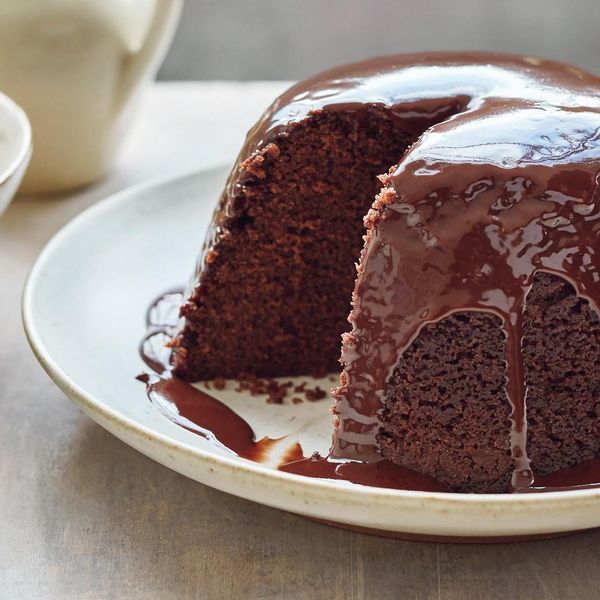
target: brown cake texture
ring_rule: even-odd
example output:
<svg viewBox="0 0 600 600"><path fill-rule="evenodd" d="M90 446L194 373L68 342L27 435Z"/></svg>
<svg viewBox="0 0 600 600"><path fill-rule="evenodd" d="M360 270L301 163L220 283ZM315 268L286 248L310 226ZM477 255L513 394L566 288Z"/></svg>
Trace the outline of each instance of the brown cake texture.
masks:
<svg viewBox="0 0 600 600"><path fill-rule="evenodd" d="M187 325L178 341L175 374L187 380L200 380L221 377L233 378L251 374L259 377L310 374L336 371L339 367L340 334L346 330L350 299L356 273L354 265L362 247L363 219L381 185L377 176L398 160L412 140L381 108L348 114L322 113L308 121L291 125L287 132L241 164L238 184L232 196L230 213L220 223L221 236L218 246L209 252L202 284L196 287L182 310Z"/></svg>
<svg viewBox="0 0 600 600"><path fill-rule="evenodd" d="M499 401L505 394L506 377L505 342L498 317L471 312L453 315L425 328L402 356L395 369L387 392L378 439L384 455L397 463L433 476L454 491L504 492L509 484L513 467L510 443L510 404ZM538 273L527 299L523 349L527 386L527 450L534 473L545 475L600 455L600 373L587 368L587 364L600 364L600 325L598 316L586 300L577 297L573 288L568 282L547 273Z"/></svg>
<svg viewBox="0 0 600 600"><path fill-rule="evenodd" d="M429 474L456 491L477 491L502 492L507 488L513 469L510 442L510 406L505 398L506 368L504 358L504 337L497 317L480 313L469 312L454 315L425 328L402 356L394 372L387 391L378 439L384 455L401 465Z"/></svg>
<svg viewBox="0 0 600 600"><path fill-rule="evenodd" d="M599 142L600 80L573 67L529 57L470 53L434 53L389 57L341 67L298 84L276 100L250 132L215 212L181 316L184 320L173 343L173 373L186 381L320 374L344 369L335 396L332 459L372 461L383 458L438 479L455 492L517 492L535 485L535 475L546 475L600 456L600 378L595 367L600 358L600 244Z"/></svg>
<svg viewBox="0 0 600 600"><path fill-rule="evenodd" d="M544 273L538 273L529 297L525 315L523 348L526 380L528 385L527 403L528 453L535 473L543 475L572 466L600 455L600 373L597 367L600 363L600 323L597 312L591 309L588 301L577 296L572 285L560 278Z"/></svg>

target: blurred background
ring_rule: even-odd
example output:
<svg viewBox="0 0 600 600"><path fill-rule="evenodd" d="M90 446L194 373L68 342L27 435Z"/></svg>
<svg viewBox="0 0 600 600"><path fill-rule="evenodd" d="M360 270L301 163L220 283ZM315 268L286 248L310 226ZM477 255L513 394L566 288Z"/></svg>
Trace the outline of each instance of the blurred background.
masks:
<svg viewBox="0 0 600 600"><path fill-rule="evenodd" d="M130 123L149 129L161 120L166 124L161 131L178 147L211 147L213 157L231 158L240 146L242 134L273 99L291 82L339 64L385 54L438 50L486 50L537 55L567 62L600 74L599 0L295 0L67 0L0 0L0 90L23 108L33 130L33 155L26 166L31 149L25 117L13 109L13 124L21 123L21 138L6 132L8 109L0 107L0 168L21 162L8 192L0 190L0 214L20 184L21 193L40 194L59 193L101 180L115 162ZM170 153L173 165L184 165L188 155L196 157L196 152ZM206 141L220 114L227 124L216 129L210 145ZM170 85L146 87L155 76ZM167 142L150 146L166 153ZM1 144L2 137L12 143L12 152ZM215 144L221 144L224 155L214 152ZM142 140L139 128L133 139Z"/></svg>
<svg viewBox="0 0 600 600"><path fill-rule="evenodd" d="M242 80L299 79L336 64L383 54L439 49L480 49L532 54L574 63L589 70L600 73L600 3L596 0L307 0L293 2L282 0L187 0L173 45L159 73L159 79L229 79Z"/></svg>

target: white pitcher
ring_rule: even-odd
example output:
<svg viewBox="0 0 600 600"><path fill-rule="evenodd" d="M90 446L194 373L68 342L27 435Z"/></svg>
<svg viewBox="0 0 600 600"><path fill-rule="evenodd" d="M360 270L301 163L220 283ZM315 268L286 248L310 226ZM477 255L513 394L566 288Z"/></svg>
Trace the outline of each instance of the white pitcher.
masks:
<svg viewBox="0 0 600 600"><path fill-rule="evenodd" d="M56 192L90 183L104 174L115 156L116 148L132 110L132 101L141 83L154 75L172 39L181 9L181 0L1 0L0 5L0 89L16 100L25 110L32 124L34 149L32 159L21 190L32 193Z"/></svg>

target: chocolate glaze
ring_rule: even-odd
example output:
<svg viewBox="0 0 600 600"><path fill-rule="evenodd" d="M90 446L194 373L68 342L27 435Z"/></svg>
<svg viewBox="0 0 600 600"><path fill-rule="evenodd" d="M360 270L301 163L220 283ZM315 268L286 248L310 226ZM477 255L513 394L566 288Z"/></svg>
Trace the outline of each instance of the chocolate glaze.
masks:
<svg viewBox="0 0 600 600"><path fill-rule="evenodd" d="M598 238L600 210L600 80L571 67L529 58L468 55L469 64L461 64L465 57L453 55L432 65L428 58L421 65L376 73L374 84L396 115L408 101L413 112L420 106L417 94L430 107L433 97L462 99L461 111L426 130L391 173L384 192L367 219L368 231L353 298L352 332L344 336L341 385L334 393L338 426L334 436L333 457L375 458L379 418L387 383L400 356L425 326L458 311L476 310L490 312L502 318L507 341L507 398L512 408L512 451L515 462L513 488L529 487L533 479L526 451L526 389L521 352L523 311L534 273L540 269L566 278L597 312L600 301ZM394 92L386 97L383 86L387 83Z"/></svg>
<svg viewBox="0 0 600 600"><path fill-rule="evenodd" d="M270 450L279 440L268 438L255 440L254 432L247 422L224 404L205 392L177 378L163 373L162 376L144 374L137 378L146 383L148 397L154 406L166 417L174 423L206 439L216 445L226 448L241 457L261 463L267 457Z"/></svg>
<svg viewBox="0 0 600 600"><path fill-rule="evenodd" d="M564 277L598 311L599 297L597 253L600 107L600 79L572 66L536 58L501 54L468 52L418 54L384 57L332 69L294 86L277 99L250 131L218 206L191 284L196 286L202 275L208 252L215 246L233 215L235 193L245 180L243 163L316 112L385 110L407 132L421 137L405 154L386 182L397 198L384 197L366 222L370 226L353 297L352 332L344 337L342 356L343 372L340 387L334 392L336 429L332 449L334 458L378 459L376 438L386 385L401 354L424 326L461 310L489 311L502 319L507 342L507 400L512 408L511 444L515 465L512 487L525 488L534 481L526 451L526 394L521 351L523 310L534 272L544 270Z"/></svg>
<svg viewBox="0 0 600 600"><path fill-rule="evenodd" d="M433 52L380 57L333 68L292 86L273 103L249 132L240 156L241 161L288 129L290 124L300 122L318 110L360 110L371 107L389 109L391 115L400 120L408 131L418 134L423 132L423 124L427 125L438 116L444 117L449 107L473 108L487 98L505 99L508 104L517 99L576 107L589 105L589 95L597 94L598 78L569 65L533 57L483 52Z"/></svg>
<svg viewBox="0 0 600 600"><path fill-rule="evenodd" d="M241 457L257 462L264 462L272 448L284 438L263 438L257 441L251 426L240 416L213 396L173 376L171 371L169 342L174 332L183 295L180 290L172 290L158 297L149 307L146 317L148 332L140 345L140 354L146 365L158 374L140 374L137 379L146 384L146 392L151 403L170 421L202 437L217 446L227 449ZM334 462L316 455L306 459L299 443L294 443L284 452L279 469L283 471L311 477L343 480L358 484L399 489L438 491L448 491L444 486L433 479L387 461L364 463L343 460Z"/></svg>
<svg viewBox="0 0 600 600"><path fill-rule="evenodd" d="M316 456L281 465L278 470L304 476L316 478L337 480L383 488L410 490L448 492L448 488L444 484L429 476L399 466L387 460L368 462L341 460L335 460L329 457Z"/></svg>
<svg viewBox="0 0 600 600"><path fill-rule="evenodd" d="M294 85L277 98L248 133L245 143L232 170L216 210L190 285L194 287L205 267L207 255L224 233L224 225L233 215L233 203L236 191L244 182L243 164L246 159L260 152L282 135L286 135L290 127L310 117L312 113L320 111L364 111L385 109L410 135L421 135L433 122L447 120L461 111L471 112L481 107L484 112L490 101L496 100L508 107L519 102L570 107L588 106L598 87L600 80L572 66L537 58L505 54L474 52L433 52L382 57L334 68ZM597 96L594 107L599 106Z"/></svg>
<svg viewBox="0 0 600 600"><path fill-rule="evenodd" d="M169 344L178 320L179 309L183 300L182 290L173 290L161 295L150 305L146 315L147 334L140 345L140 355L144 361L156 374L141 374L136 378L145 383L148 397L152 404L166 417L174 423L244 458L260 462L267 456L269 451L280 439L264 438L256 441L253 430L246 421L224 404L209 394L171 375L171 352ZM298 456L297 452L291 454L292 460Z"/></svg>
<svg viewBox="0 0 600 600"><path fill-rule="evenodd" d="M259 463L264 461L272 447L282 439L264 438L257 441L250 425L241 417L213 396L171 375L170 354L168 344L175 327L179 307L183 299L183 292L175 290L161 295L152 303L147 313L148 332L140 345L140 355L144 361L156 374L140 374L137 379L146 384L147 397L163 415L174 423L237 455ZM442 483L428 476L397 465L378 456L370 457L368 461L319 456L315 454L309 458L305 457L301 446L295 442L282 456L279 470L302 476L340 481L369 486L404 490L448 492L448 488ZM600 487L600 458L542 477L537 477L534 486L517 490L521 492L537 492L571 490L587 487Z"/></svg>
<svg viewBox="0 0 600 600"><path fill-rule="evenodd" d="M570 490L582 488L596 488L600 487L600 458L590 460L580 463L572 467L565 469L543 476L536 475L534 484L529 488L518 490L521 492L541 492Z"/></svg>

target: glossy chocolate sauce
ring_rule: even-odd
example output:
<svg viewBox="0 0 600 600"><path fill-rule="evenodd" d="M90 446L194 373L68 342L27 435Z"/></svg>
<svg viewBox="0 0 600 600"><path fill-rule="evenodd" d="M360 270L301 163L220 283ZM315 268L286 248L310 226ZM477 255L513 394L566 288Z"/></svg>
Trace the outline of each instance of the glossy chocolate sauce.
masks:
<svg viewBox="0 0 600 600"><path fill-rule="evenodd" d="M140 346L140 355L144 361L156 374L142 374L137 378L146 384L147 395L152 404L166 417L176 424L242 457L259 462L265 458L278 439L264 438L257 441L253 431L246 421L224 404L209 394L171 375L170 359L171 355L169 344L178 322L179 311L183 298L183 293L177 289L161 295L152 303L147 312L146 324L148 331Z"/></svg>
<svg viewBox="0 0 600 600"><path fill-rule="evenodd" d="M512 484L515 491L571 488L600 481L599 465L594 461L548 477L533 477L527 454L526 404L527 392L521 353L523 314L534 274L541 270L566 278L597 312L600 304L599 260L600 198L600 79L576 68L536 58L482 53L434 53L386 57L340 67L295 85L276 100L250 132L218 206L192 284L199 282L209 252L220 238L231 215L236 188L243 183L243 162L316 111L386 111L405 131L421 137L406 152L385 183L389 187L367 219L369 230L353 297L352 331L344 337L342 385L334 392L336 425L330 459L296 461L284 469L320 476L362 469L357 461L374 463L382 471L376 440L387 383L399 358L424 327L458 311L489 311L501 319L506 337L507 399L511 407L511 444L515 467ZM350 460L353 467L339 467L339 460Z"/></svg>
<svg viewBox="0 0 600 600"><path fill-rule="evenodd" d="M268 455L269 451L279 440L266 438L256 441L253 431L247 422L224 404L209 394L177 378L163 373L163 376L144 374L137 378L146 383L148 396L153 405L166 417L174 423L214 443L227 449L241 457L261 463Z"/></svg>
<svg viewBox="0 0 600 600"><path fill-rule="evenodd" d="M152 303L147 313L148 332L140 345L140 354L145 363L155 373L145 373L138 376L138 380L145 382L149 401L170 421L239 456L259 463L264 462L273 446L283 438L264 438L257 440L251 426L240 416L216 398L204 391L171 375L169 342L176 326L183 295L180 291L171 291L162 295ZM380 457L364 461L320 457L318 453L306 458L300 444L294 443L284 452L278 469L285 472L308 477L328 479L375 487L409 490L449 492L448 488L442 483L429 476L399 466ZM588 487L600 487L600 458L546 476L536 477L535 485L517 491L524 492L560 491Z"/></svg>
<svg viewBox="0 0 600 600"><path fill-rule="evenodd" d="M336 460L329 457L316 456L280 465L279 470L286 472L309 477L337 480L375 487L409 490L448 492L449 490L444 484L429 476L401 467L387 460L365 462L344 460Z"/></svg>
<svg viewBox="0 0 600 600"><path fill-rule="evenodd" d="M151 403L170 421L241 457L260 463L268 459L269 451L284 438L263 438L257 441L251 426L240 416L216 398L171 374L169 343L177 325L179 309L183 300L183 293L177 289L159 296L149 307L146 320L148 331L140 346L140 354L145 363L154 373L143 373L136 378L146 384L146 392ZM369 486L412 490L447 491L446 487L431 478L385 461L366 463L343 461L330 462L327 458L316 456L305 458L301 445L295 442L286 450L281 458L280 470L306 476L340 480Z"/></svg>
<svg viewBox="0 0 600 600"><path fill-rule="evenodd" d="M404 156L386 183L394 194L384 193L367 220L369 231L355 289L351 316L352 332L344 337L342 385L334 392L339 426L335 435L333 456L369 458L377 451L376 437L387 383L399 358L425 325L436 322L458 311L485 311L501 318L506 339L507 384L506 392L511 408L511 446L515 466L512 483L514 489L528 488L533 482L526 446L526 385L521 351L523 335L522 326L527 297L536 271L546 271L567 279L597 312L600 305L600 192L600 79L544 61L533 64L521 59L512 63L445 67L419 67L425 87L435 84L441 71L445 97L449 96L446 84L468 101L461 112L428 129ZM465 75L477 88L468 91Z"/></svg>

